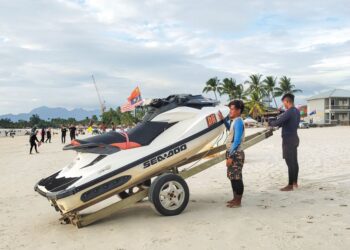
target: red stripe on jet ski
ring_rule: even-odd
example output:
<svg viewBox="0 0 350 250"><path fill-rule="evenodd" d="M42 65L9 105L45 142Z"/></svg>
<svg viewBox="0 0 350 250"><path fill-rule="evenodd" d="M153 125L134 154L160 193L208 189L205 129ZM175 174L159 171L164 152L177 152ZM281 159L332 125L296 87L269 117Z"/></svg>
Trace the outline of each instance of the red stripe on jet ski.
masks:
<svg viewBox="0 0 350 250"><path fill-rule="evenodd" d="M134 142L123 142L119 143L115 143L109 144L112 146L117 147L123 150L127 149L138 148L136 147L141 147L141 144Z"/></svg>

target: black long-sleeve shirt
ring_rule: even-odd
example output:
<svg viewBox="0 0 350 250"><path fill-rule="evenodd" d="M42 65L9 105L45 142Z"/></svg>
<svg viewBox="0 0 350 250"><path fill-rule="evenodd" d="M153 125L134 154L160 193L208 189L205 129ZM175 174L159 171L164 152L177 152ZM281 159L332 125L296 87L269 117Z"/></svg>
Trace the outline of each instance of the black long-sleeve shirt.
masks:
<svg viewBox="0 0 350 250"><path fill-rule="evenodd" d="M297 130L299 126L300 120L300 114L299 110L294 107L291 107L282 114L277 120L273 121L270 122L270 126L277 127L282 127L282 137L295 136L297 136Z"/></svg>
<svg viewBox="0 0 350 250"><path fill-rule="evenodd" d="M30 140L29 140L31 144L35 144L35 142L39 142L39 140L37 138L36 134L32 134L30 137Z"/></svg>

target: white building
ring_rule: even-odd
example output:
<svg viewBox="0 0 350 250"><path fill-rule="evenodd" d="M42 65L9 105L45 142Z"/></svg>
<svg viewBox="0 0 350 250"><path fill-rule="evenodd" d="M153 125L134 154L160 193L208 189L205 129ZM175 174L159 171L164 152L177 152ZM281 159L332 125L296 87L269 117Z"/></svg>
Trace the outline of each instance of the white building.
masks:
<svg viewBox="0 0 350 250"><path fill-rule="evenodd" d="M314 123L319 124L333 124L350 125L350 91L341 89L335 89L329 91L318 94L307 99L307 103L308 119ZM316 114L309 115L309 114L316 110Z"/></svg>

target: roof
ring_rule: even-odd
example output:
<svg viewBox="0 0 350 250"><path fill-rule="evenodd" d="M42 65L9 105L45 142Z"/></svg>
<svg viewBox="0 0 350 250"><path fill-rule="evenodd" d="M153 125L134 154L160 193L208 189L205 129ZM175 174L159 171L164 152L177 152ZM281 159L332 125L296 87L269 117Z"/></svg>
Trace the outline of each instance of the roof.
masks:
<svg viewBox="0 0 350 250"><path fill-rule="evenodd" d="M320 93L316 95L309 97L307 100L322 99L332 97L350 98L350 90L340 89L335 89Z"/></svg>

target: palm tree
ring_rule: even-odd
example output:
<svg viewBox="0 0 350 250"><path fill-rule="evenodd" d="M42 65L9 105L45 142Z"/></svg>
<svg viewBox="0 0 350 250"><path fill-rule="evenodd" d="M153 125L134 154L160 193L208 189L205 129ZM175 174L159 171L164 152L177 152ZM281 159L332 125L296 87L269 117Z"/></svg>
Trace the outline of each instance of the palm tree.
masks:
<svg viewBox="0 0 350 250"><path fill-rule="evenodd" d="M262 94L262 96L264 96L266 92L265 89L263 82L261 81L262 75L260 74L254 74L249 76L250 79L246 81L245 80L245 84L249 84L249 86L247 90L247 94L251 94L253 92L257 92Z"/></svg>
<svg viewBox="0 0 350 250"><path fill-rule="evenodd" d="M267 76L263 81L265 84L265 89L269 98L270 103L271 101L272 100L270 98L271 96L274 101L276 108L278 107L277 104L275 97L275 89L277 78L276 76L275 78L272 76Z"/></svg>
<svg viewBox="0 0 350 250"><path fill-rule="evenodd" d="M234 96L235 99L245 100L246 98L246 91L245 93L243 84L240 84L236 85Z"/></svg>
<svg viewBox="0 0 350 250"><path fill-rule="evenodd" d="M227 94L229 98L229 100L231 100L235 98L236 86L236 81L234 79L230 78L226 78L221 81L223 82L219 84L218 91L220 95Z"/></svg>
<svg viewBox="0 0 350 250"><path fill-rule="evenodd" d="M279 83L279 87L276 87L275 90L275 96L281 96L287 93L294 93L301 92L303 91L299 89L295 89L295 85L291 84L291 78L289 78L285 76L284 76L280 78Z"/></svg>
<svg viewBox="0 0 350 250"><path fill-rule="evenodd" d="M250 98L248 102L247 101L247 106L249 110L249 112L248 113L255 119L264 113L264 105L262 102L262 100L263 96L261 92L257 91L252 91L249 97Z"/></svg>
<svg viewBox="0 0 350 250"><path fill-rule="evenodd" d="M215 98L217 101L217 96L216 92L218 91L218 87L220 83L220 80L216 77L210 79L206 82L206 86L204 87L202 92L203 92L207 93L211 91L214 92Z"/></svg>

